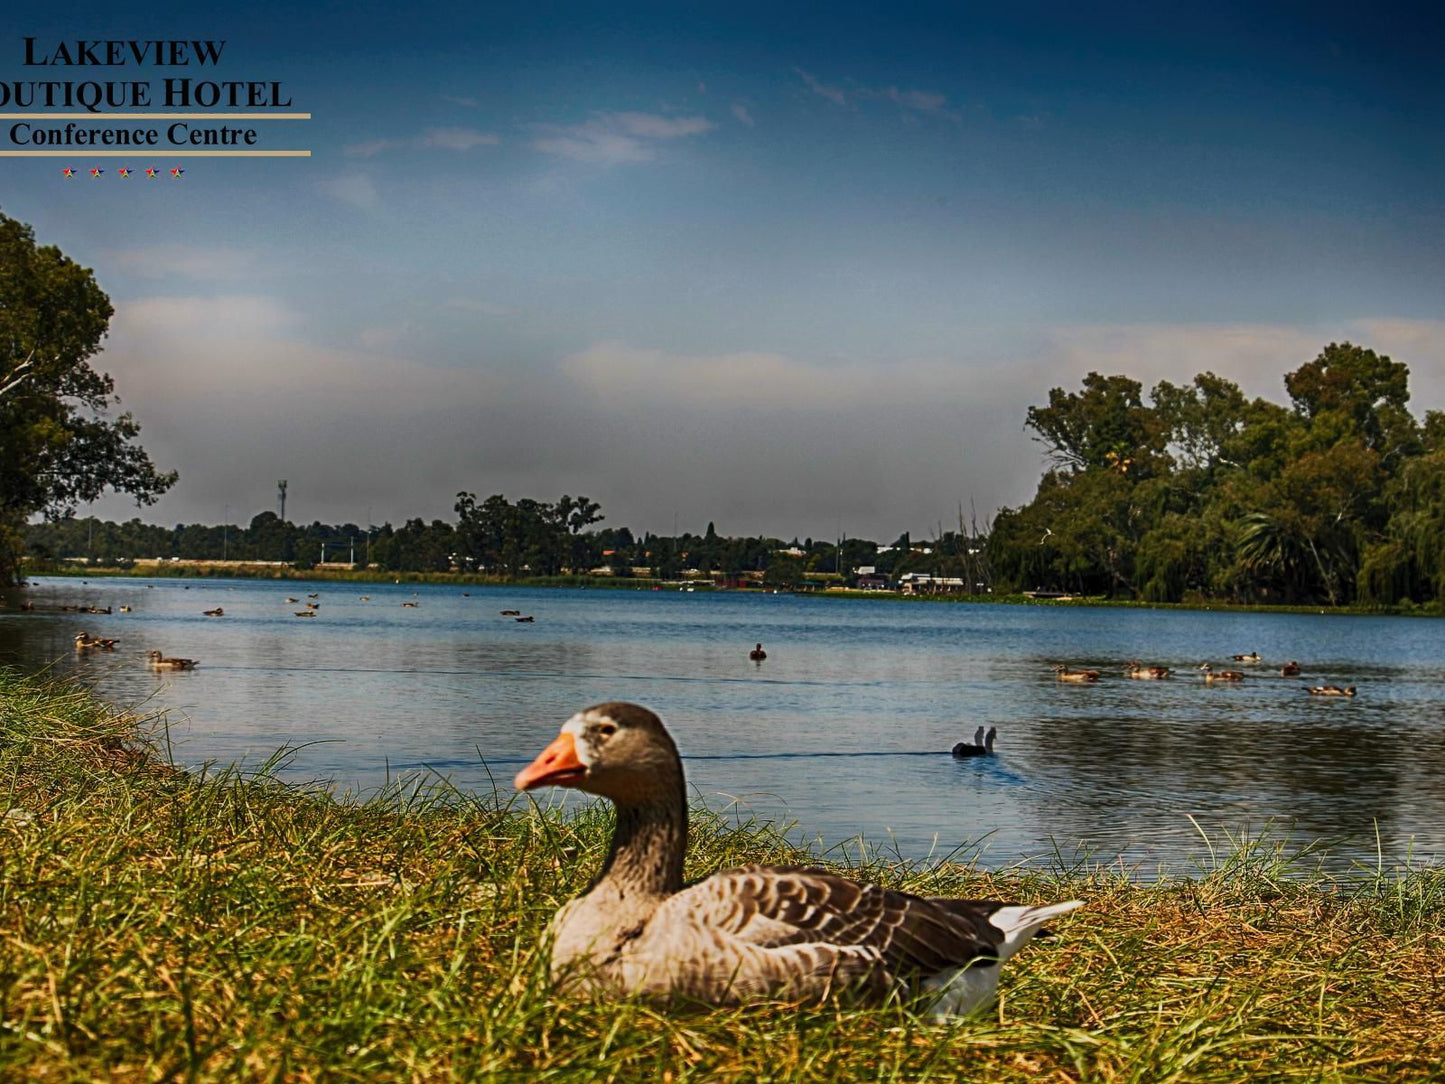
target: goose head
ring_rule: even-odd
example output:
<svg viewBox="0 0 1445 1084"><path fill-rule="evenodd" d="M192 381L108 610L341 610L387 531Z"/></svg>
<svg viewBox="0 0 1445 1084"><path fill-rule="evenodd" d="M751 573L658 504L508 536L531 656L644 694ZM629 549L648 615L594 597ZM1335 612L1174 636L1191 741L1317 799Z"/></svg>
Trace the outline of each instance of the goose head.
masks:
<svg viewBox="0 0 1445 1084"><path fill-rule="evenodd" d="M676 746L655 713L630 703L610 702L584 709L567 720L556 739L527 767L514 778L515 788L524 791L552 785L570 787L608 798L624 806L671 800L680 787L681 765Z"/></svg>

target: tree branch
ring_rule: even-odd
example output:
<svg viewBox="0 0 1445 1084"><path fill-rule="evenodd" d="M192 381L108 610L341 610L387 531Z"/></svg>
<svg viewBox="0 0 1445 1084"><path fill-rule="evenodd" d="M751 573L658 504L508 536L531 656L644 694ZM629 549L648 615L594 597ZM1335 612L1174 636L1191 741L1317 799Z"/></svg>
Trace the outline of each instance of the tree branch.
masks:
<svg viewBox="0 0 1445 1084"><path fill-rule="evenodd" d="M22 383L30 373L37 348L32 348L27 358L12 370L8 375L5 383L0 386L0 398L5 395Z"/></svg>

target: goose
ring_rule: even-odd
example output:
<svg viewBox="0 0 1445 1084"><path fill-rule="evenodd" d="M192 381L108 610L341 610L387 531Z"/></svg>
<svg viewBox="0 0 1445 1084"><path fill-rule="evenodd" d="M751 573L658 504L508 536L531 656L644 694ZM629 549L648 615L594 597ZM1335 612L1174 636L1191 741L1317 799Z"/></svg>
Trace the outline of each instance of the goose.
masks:
<svg viewBox="0 0 1445 1084"><path fill-rule="evenodd" d="M515 621L521 623L531 623L535 621L535 615L528 615L526 616L519 616L514 618Z"/></svg>
<svg viewBox="0 0 1445 1084"><path fill-rule="evenodd" d="M499 612L501 616L520 616L521 611L513 609L505 609Z"/></svg>
<svg viewBox="0 0 1445 1084"><path fill-rule="evenodd" d="M1057 680L1082 683L1090 683L1099 681L1100 675L1098 670L1072 670L1065 664L1059 664L1053 667Z"/></svg>
<svg viewBox="0 0 1445 1084"><path fill-rule="evenodd" d="M1352 697L1356 695L1356 690L1353 685L1342 687L1331 685L1316 687L1310 687L1306 690L1310 695L1321 696L1339 696Z"/></svg>
<svg viewBox="0 0 1445 1084"><path fill-rule="evenodd" d="M203 611L203 615L211 617L224 617L224 611L222 607L216 607L215 609Z"/></svg>
<svg viewBox="0 0 1445 1084"><path fill-rule="evenodd" d="M1232 656L1232 660L1238 662L1259 662L1262 658L1257 652L1252 652L1248 654L1236 654Z"/></svg>
<svg viewBox="0 0 1445 1084"><path fill-rule="evenodd" d="M1293 660L1281 667L1280 674L1287 677L1300 675L1301 670L1300 664Z"/></svg>
<svg viewBox="0 0 1445 1084"><path fill-rule="evenodd" d="M757 643L754 649L749 652L749 660L761 662L767 658L767 653L764 651L761 643Z"/></svg>
<svg viewBox="0 0 1445 1084"><path fill-rule="evenodd" d="M1200 664L1198 669L1202 671L1205 683L1224 682L1242 682L1245 676L1242 672L1229 670L1214 672L1210 663Z"/></svg>
<svg viewBox="0 0 1445 1084"><path fill-rule="evenodd" d="M675 744L656 714L634 703L608 702L583 710L566 721L556 739L514 779L520 792L551 785L572 787L610 799L616 807L616 826L601 874L586 893L562 906L548 927L552 980L562 991L675 998L712 1004L734 1004L755 998L820 1001L851 990L876 1003L913 990L929 999L929 1010L940 1019L963 1016L989 1002L997 991L999 967L1054 918L1083 905L1078 899L1043 907L915 896L812 868L751 866L722 872L688 886L682 881L688 814L683 769Z"/></svg>
<svg viewBox="0 0 1445 1084"><path fill-rule="evenodd" d="M996 735L996 727L990 727L985 735L984 726L979 726L975 733L973 743L959 742L952 749L952 756L956 758L965 758L978 756L993 755L993 748Z"/></svg>
<svg viewBox="0 0 1445 1084"><path fill-rule="evenodd" d="M76 650L114 650L119 641L115 639L92 637L86 632L82 631L76 634L74 638L74 645Z"/></svg>
<svg viewBox="0 0 1445 1084"><path fill-rule="evenodd" d="M160 650L152 650L147 652L149 663L154 669L175 670L186 670L195 669L198 664L197 660L185 658L165 657Z"/></svg>
<svg viewBox="0 0 1445 1084"><path fill-rule="evenodd" d="M1173 671L1167 667L1153 666L1146 667L1136 660L1131 662L1124 672L1126 676L1135 679L1164 679L1170 677Z"/></svg>

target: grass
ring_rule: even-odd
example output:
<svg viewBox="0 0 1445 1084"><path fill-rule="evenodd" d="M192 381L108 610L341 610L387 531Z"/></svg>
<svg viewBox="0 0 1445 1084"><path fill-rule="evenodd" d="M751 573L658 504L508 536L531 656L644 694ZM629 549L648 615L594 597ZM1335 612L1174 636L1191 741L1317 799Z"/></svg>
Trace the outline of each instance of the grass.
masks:
<svg viewBox="0 0 1445 1084"><path fill-rule="evenodd" d="M1383 1081L1445 1079L1445 874L1428 870L1366 876L1347 886L1302 877L1278 848L1256 843L1225 852L1201 876L1143 885L1101 870L988 872L949 864L929 869L875 859L850 872L917 892L1043 900L1082 896L1089 905L1007 967L998 1007L957 1027L929 1026L900 1005L877 1009L766 1004L734 1010L669 1010L644 1003L564 1000L549 992L537 940L549 916L596 873L611 826L604 810L569 816L519 805L507 810L416 779L366 801L338 800L260 772L172 770L144 735L149 722L112 711L79 689L0 673L0 1080L99 1080L948 1081ZM732 826L700 813L693 832L690 876L749 861L796 861L799 852L765 825Z"/></svg>

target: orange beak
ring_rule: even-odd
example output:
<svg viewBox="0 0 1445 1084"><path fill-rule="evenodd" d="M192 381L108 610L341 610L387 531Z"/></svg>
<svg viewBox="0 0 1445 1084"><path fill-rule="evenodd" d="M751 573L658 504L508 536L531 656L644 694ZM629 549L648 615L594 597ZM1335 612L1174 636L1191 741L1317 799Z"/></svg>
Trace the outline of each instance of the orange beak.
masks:
<svg viewBox="0 0 1445 1084"><path fill-rule="evenodd" d="M526 768L515 777L514 786L519 792L547 785L572 786L585 776L587 769L577 756L574 737L571 733L563 732Z"/></svg>

